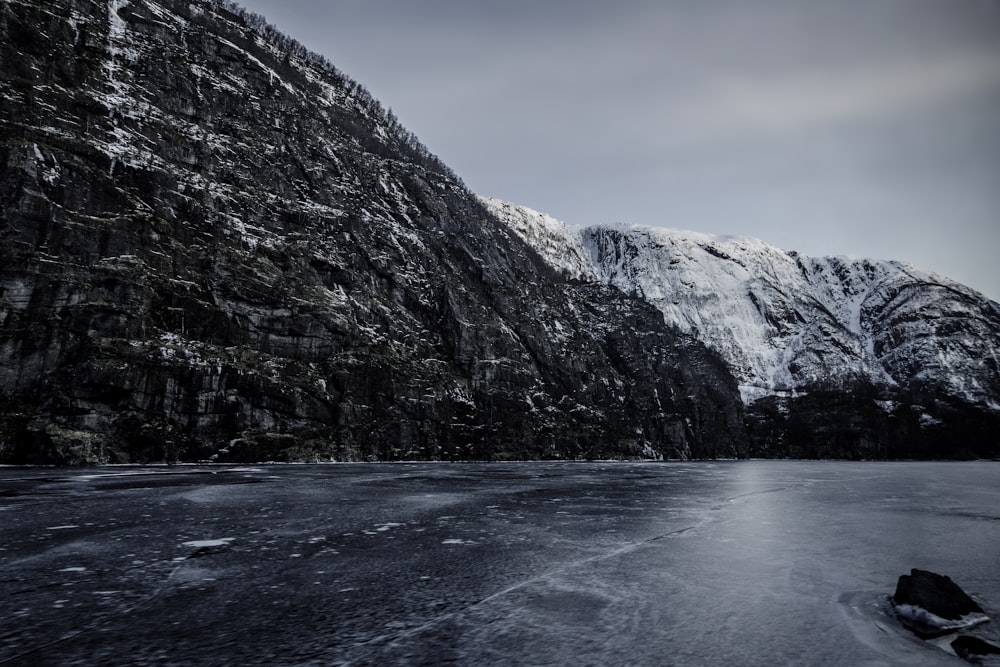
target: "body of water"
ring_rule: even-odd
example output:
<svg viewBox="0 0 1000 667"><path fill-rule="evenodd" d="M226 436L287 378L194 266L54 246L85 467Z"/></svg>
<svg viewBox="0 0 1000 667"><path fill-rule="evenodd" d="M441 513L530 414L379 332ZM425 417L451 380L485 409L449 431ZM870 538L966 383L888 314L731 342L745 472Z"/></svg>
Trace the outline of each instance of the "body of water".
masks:
<svg viewBox="0 0 1000 667"><path fill-rule="evenodd" d="M1000 604L1000 463L879 463L752 461L677 463L370 464L238 467L122 467L79 470L0 468L0 665L184 664L389 665L393 664L656 665L959 665L968 663L910 635L895 619L888 601L898 577L916 566L949 575L992 613Z"/></svg>

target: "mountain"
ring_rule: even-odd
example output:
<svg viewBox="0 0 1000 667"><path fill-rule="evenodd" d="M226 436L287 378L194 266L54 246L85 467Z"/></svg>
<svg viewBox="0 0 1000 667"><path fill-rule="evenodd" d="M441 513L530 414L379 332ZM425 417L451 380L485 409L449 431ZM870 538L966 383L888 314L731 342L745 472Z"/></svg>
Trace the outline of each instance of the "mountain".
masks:
<svg viewBox="0 0 1000 667"><path fill-rule="evenodd" d="M664 321L655 307L608 284L567 280L493 215L359 84L252 15L223 0L3 0L0 14L0 462L65 464L194 460L457 459L745 456L747 432L736 380L716 354Z"/></svg>
<svg viewBox="0 0 1000 667"><path fill-rule="evenodd" d="M961 452L992 456L1000 452L997 424L1000 413L1000 306L967 287L900 262L833 257L813 258L781 250L754 239L713 236L694 232L620 225L574 228L544 214L494 199L482 198L488 208L568 279L612 285L657 307L667 323L701 341L721 356L738 380L752 430L758 431L753 452L790 454L947 455Z"/></svg>

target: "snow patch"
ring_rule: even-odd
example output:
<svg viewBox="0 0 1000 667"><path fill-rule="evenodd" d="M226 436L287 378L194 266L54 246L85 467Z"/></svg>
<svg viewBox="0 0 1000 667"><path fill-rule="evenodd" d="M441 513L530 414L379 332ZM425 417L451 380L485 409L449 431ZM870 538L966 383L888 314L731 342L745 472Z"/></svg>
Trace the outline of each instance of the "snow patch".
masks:
<svg viewBox="0 0 1000 667"><path fill-rule="evenodd" d="M222 538L220 539L211 539L190 541L182 543L182 546L197 548L211 548L228 546L230 542L234 541L235 538Z"/></svg>
<svg viewBox="0 0 1000 667"><path fill-rule="evenodd" d="M489 211L523 240L538 251L548 264L560 270L572 279L593 281L597 278L589 257L583 244L579 229L573 227L546 214L524 207L517 206L492 197L479 197L480 200Z"/></svg>
<svg viewBox="0 0 1000 667"><path fill-rule="evenodd" d="M943 423L940 419L934 417L926 413L922 413L919 417L919 423L921 427L925 429L933 426L937 426Z"/></svg>
<svg viewBox="0 0 1000 667"><path fill-rule="evenodd" d="M296 89L282 79L280 75L246 50L232 42L221 37L217 37L219 42L227 45L240 52L245 56L253 63L268 74L269 78L272 83L276 79L280 85L293 95L297 93Z"/></svg>
<svg viewBox="0 0 1000 667"><path fill-rule="evenodd" d="M386 532L394 528L399 527L405 524L400 523L389 522L390 523L381 524L375 527L376 532Z"/></svg>
<svg viewBox="0 0 1000 667"><path fill-rule="evenodd" d="M915 626L923 632L948 632L972 627L990 621L989 617L979 612L967 614L955 620L943 618L934 614L922 607L915 605L901 604L894 606L896 613L904 623L908 623Z"/></svg>

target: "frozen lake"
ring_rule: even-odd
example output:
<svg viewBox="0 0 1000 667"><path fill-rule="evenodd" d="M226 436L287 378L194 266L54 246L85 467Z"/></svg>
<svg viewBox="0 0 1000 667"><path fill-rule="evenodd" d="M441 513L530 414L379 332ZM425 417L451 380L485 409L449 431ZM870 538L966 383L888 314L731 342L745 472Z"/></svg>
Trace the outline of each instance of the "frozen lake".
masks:
<svg viewBox="0 0 1000 667"><path fill-rule="evenodd" d="M0 468L0 664L50 665L141 664L213 665L224 664L358 665L414 664L655 665L968 665L902 630L886 603L898 576L917 566L949 575L992 613L1000 604L1000 463L752 462L700 463L365 464L239 467L124 467L77 470Z"/></svg>

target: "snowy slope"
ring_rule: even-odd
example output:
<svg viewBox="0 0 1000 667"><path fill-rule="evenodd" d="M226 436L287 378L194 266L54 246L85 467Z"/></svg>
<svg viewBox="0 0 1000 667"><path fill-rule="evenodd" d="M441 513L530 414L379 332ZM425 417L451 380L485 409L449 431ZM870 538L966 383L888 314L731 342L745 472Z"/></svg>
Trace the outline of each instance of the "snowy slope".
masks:
<svg viewBox="0 0 1000 667"><path fill-rule="evenodd" d="M581 235L567 224L544 213L489 197L480 197L481 200L493 214L542 255L548 263L572 279L590 281L598 280L588 251L583 245Z"/></svg>
<svg viewBox="0 0 1000 667"><path fill-rule="evenodd" d="M965 286L899 262L835 257L812 258L779 249L755 239L717 236L682 230L617 225L577 229L539 213L486 198L484 203L554 266L577 278L595 279L643 297L663 313L666 321L693 335L721 354L739 381L745 403L764 396L820 388L848 389L859 382L905 389L932 388L974 404L1000 410L1000 306Z"/></svg>

